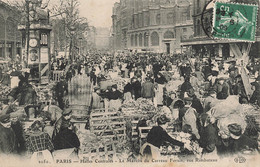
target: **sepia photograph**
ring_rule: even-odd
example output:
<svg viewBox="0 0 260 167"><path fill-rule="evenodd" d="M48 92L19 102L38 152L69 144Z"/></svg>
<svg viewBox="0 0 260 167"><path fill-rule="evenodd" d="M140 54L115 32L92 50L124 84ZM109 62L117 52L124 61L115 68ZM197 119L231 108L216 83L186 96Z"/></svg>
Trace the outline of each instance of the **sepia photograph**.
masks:
<svg viewBox="0 0 260 167"><path fill-rule="evenodd" d="M246 166L257 167L260 162L260 8L260 0L0 0L0 167L68 167L86 166L101 167L107 166L118 167L146 166L153 167L226 167L242 167Z"/></svg>

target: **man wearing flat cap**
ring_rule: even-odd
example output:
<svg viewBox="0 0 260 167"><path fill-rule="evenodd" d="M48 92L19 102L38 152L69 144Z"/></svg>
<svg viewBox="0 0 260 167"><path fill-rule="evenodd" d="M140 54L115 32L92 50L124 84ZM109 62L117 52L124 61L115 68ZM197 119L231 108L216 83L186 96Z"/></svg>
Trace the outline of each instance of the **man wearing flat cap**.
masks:
<svg viewBox="0 0 260 167"><path fill-rule="evenodd" d="M199 115L195 108L192 107L192 102L193 98L189 97L185 97L187 98L184 98L185 104L185 110L182 111L182 114L180 110L180 115L183 115L182 119L181 117L182 123L182 127L184 127L186 125L190 125L192 129L192 134L198 139L200 139L200 136L198 130L199 127L197 125L197 120Z"/></svg>
<svg viewBox="0 0 260 167"><path fill-rule="evenodd" d="M17 151L17 144L15 134L11 127L10 115L8 114L0 116L0 154L7 154L16 153Z"/></svg>
<svg viewBox="0 0 260 167"><path fill-rule="evenodd" d="M62 115L57 121L54 126L54 130L53 132L52 139L53 141L56 136L61 130L66 128L70 126L71 122L70 121L72 113L72 110L70 108L66 108L68 109L63 110Z"/></svg>

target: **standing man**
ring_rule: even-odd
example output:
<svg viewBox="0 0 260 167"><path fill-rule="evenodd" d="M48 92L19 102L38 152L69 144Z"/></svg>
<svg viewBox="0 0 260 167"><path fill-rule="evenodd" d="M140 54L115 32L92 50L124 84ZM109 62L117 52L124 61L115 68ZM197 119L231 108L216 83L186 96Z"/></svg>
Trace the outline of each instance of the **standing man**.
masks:
<svg viewBox="0 0 260 167"><path fill-rule="evenodd" d="M153 100L154 94L155 96L154 84L152 83L150 78L146 78L146 80L143 84L142 86L141 93L142 97L144 98Z"/></svg>
<svg viewBox="0 0 260 167"><path fill-rule="evenodd" d="M63 111L65 105L63 99L65 95L65 90L67 93L67 84L63 76L62 75L61 79L57 84L55 88L56 96L59 106Z"/></svg>

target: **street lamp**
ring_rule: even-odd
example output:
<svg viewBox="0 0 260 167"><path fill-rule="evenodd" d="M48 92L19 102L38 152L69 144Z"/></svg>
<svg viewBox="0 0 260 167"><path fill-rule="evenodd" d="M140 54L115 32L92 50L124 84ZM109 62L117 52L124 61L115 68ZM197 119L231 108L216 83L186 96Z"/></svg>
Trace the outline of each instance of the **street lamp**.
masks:
<svg viewBox="0 0 260 167"><path fill-rule="evenodd" d="M74 36L76 28L73 26L72 25L69 29L71 34L71 38L70 53L70 57L72 61L73 63L74 61L74 39L73 41L74 37Z"/></svg>

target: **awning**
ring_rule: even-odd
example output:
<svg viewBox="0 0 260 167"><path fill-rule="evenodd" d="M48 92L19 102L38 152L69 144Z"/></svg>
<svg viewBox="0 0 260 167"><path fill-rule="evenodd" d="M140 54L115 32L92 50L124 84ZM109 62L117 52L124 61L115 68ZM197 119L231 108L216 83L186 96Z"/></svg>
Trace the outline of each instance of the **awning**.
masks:
<svg viewBox="0 0 260 167"><path fill-rule="evenodd" d="M221 40L205 38L199 38L195 39L197 38L193 39L192 41L185 41L184 43L184 41L179 45L184 46L200 45L203 45L218 44L233 43L241 43L244 41L228 40L224 40L226 39ZM257 36L256 38L256 42L260 42L260 36Z"/></svg>

